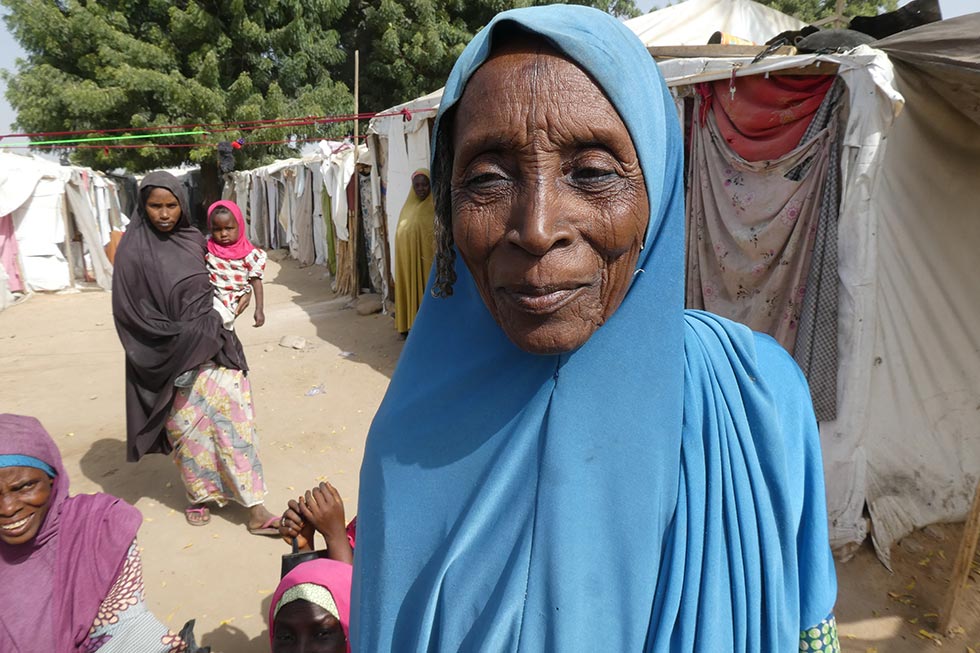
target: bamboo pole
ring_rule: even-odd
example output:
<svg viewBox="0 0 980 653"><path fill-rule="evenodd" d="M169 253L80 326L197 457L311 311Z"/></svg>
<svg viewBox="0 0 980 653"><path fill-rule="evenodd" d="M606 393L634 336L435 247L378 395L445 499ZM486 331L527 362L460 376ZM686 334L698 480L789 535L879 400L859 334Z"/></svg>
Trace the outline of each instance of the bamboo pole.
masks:
<svg viewBox="0 0 980 653"><path fill-rule="evenodd" d="M357 169L359 140L359 96L359 50L355 50L354 55L354 112L355 116L353 130L354 160L354 197L353 226L357 227L360 223L360 191L359 174ZM349 229L351 241L352 265L352 275L354 282L353 297L357 298L360 293L360 281L358 271L358 250L356 237L360 229Z"/></svg>
<svg viewBox="0 0 980 653"><path fill-rule="evenodd" d="M939 624L939 633L944 636L948 633L953 621L956 609L964 591L980 535L980 483L978 483L974 496L972 506L965 524L959 549L954 565L951 580L951 586L947 595L946 601L940 613Z"/></svg>

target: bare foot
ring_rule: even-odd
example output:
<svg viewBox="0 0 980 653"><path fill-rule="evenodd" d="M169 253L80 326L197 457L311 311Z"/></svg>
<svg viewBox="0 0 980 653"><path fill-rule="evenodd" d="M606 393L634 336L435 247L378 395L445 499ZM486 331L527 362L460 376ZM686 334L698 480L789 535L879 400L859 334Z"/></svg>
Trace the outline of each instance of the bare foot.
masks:
<svg viewBox="0 0 980 653"><path fill-rule="evenodd" d="M250 533L257 534L266 534L278 536L279 517L274 515L265 508L264 504L259 504L249 508L249 518L247 526Z"/></svg>

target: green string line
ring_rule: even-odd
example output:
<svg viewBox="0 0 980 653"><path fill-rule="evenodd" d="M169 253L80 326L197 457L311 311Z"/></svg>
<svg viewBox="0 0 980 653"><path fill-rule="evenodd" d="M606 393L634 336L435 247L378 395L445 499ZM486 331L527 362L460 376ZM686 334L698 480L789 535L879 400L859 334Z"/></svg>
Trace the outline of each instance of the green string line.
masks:
<svg viewBox="0 0 980 653"><path fill-rule="evenodd" d="M160 138L190 135L200 135L207 134L207 131L200 130L198 131L192 131L161 134L152 134L121 136L110 136L75 139L69 139L35 142L28 144L34 146L61 144L74 144L113 140L132 140L137 139ZM0 143L0 147L23 147L23 144L4 144Z"/></svg>

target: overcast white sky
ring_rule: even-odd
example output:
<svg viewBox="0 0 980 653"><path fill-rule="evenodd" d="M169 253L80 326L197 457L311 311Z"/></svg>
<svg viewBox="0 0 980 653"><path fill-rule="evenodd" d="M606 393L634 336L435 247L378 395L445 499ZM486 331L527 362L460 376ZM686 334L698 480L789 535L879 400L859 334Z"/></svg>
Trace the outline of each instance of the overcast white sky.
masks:
<svg viewBox="0 0 980 653"><path fill-rule="evenodd" d="M25 56L23 51L8 32L6 28L6 24L0 21L0 69L14 71L16 58ZM939 0L944 18L950 18L968 13L980 11L980 0ZM16 116L7 101L5 95L7 85L0 79L0 134L7 133ZM649 11L654 8L674 4L664 0L639 0L635 3L644 11ZM900 0L899 5L905 5L909 0ZM12 142L9 138L3 142Z"/></svg>

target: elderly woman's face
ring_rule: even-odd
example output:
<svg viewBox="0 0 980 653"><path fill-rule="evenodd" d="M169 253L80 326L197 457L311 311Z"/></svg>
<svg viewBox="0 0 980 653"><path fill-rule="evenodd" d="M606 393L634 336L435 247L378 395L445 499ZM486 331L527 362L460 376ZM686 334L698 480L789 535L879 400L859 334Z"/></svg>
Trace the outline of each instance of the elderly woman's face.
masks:
<svg viewBox="0 0 980 653"><path fill-rule="evenodd" d="M627 292L649 220L649 205L638 157L626 127L608 99L584 71L554 51L523 42L500 49L471 77L458 107L453 136L454 157L451 181L453 238L491 314L515 344L528 352L546 354L566 352L581 346L618 307Z"/></svg>
<svg viewBox="0 0 980 653"><path fill-rule="evenodd" d="M10 545L24 544L34 539L43 523L49 508L53 481L45 472L32 467L22 466L0 468L0 541Z"/></svg>

